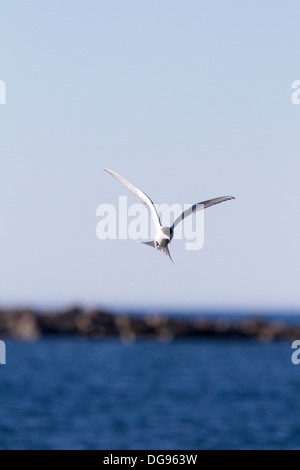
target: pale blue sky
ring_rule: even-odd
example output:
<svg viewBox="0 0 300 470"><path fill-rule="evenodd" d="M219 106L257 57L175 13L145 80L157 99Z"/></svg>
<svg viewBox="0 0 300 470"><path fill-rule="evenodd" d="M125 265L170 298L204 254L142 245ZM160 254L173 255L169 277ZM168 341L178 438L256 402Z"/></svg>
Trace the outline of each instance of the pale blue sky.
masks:
<svg viewBox="0 0 300 470"><path fill-rule="evenodd" d="M0 204L1 224L0 267L1 272L0 305L67 305L77 302L115 307L169 307L299 308L300 251L299 244L300 107L291 103L291 83L300 78L299 52L300 40L300 5L298 1L171 1L83 0L17 1L0 3L0 78L7 84L7 104L0 106L1 149L0 170ZM126 195L126 190L101 170L111 168L138 185L158 203L193 202L226 194L236 195L237 200L206 211L204 250L197 252L185 251L183 242L177 240L171 247L175 269L166 257L132 241L99 241L96 237L96 207L102 203L117 203L119 195Z"/></svg>

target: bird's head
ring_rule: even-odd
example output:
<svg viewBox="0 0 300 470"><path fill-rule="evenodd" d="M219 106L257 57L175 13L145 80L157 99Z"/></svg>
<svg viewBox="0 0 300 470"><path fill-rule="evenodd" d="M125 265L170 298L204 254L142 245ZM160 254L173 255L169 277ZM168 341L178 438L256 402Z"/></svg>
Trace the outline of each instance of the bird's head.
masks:
<svg viewBox="0 0 300 470"><path fill-rule="evenodd" d="M169 244L173 237L173 229L169 227L164 227L161 229L164 237L164 241L165 239L167 242L167 244L168 242Z"/></svg>

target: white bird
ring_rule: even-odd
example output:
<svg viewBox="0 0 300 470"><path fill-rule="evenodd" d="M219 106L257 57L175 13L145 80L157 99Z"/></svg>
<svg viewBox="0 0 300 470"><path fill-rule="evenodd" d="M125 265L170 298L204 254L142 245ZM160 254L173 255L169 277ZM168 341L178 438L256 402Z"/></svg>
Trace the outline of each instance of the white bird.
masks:
<svg viewBox="0 0 300 470"><path fill-rule="evenodd" d="M174 230L178 224L182 222L185 218L198 211L226 201L235 199L234 197L228 196L220 197L197 203L192 206L181 214L175 221L171 227L163 227L153 202L146 194L124 178L113 171L108 169L103 169L108 173L118 180L122 184L146 206L150 213L156 229L155 239L147 242L141 242L144 244L152 247L166 254L171 260L173 262L168 246L174 235Z"/></svg>

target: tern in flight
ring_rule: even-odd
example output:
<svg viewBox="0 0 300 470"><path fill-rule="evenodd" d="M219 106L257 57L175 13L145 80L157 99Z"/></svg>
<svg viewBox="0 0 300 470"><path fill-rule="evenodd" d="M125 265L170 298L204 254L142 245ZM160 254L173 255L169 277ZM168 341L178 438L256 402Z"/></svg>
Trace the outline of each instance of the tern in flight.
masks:
<svg viewBox="0 0 300 470"><path fill-rule="evenodd" d="M108 173L118 180L122 184L145 205L150 213L155 226L156 232L155 239L147 242L141 242L144 244L152 247L166 254L171 260L173 262L168 246L174 235L174 230L178 224L182 222L185 218L198 211L226 201L236 199L231 196L226 196L220 197L197 203L186 210L177 218L171 227L163 227L153 202L146 194L124 178L113 171L108 169L103 169Z"/></svg>

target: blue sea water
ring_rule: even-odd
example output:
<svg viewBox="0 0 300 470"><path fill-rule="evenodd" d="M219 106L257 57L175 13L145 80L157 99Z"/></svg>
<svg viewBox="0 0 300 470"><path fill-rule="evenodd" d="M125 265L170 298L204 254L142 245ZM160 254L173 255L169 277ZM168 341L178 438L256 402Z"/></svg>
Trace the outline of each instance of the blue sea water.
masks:
<svg viewBox="0 0 300 470"><path fill-rule="evenodd" d="M117 340L88 340L57 338L31 342L7 341L7 365L0 365L0 449L81 449L130 450L145 449L300 449L300 367L291 363L291 342L281 342L266 344L253 341L227 340L180 340L165 344L154 341L138 341L132 344L125 344Z"/></svg>

